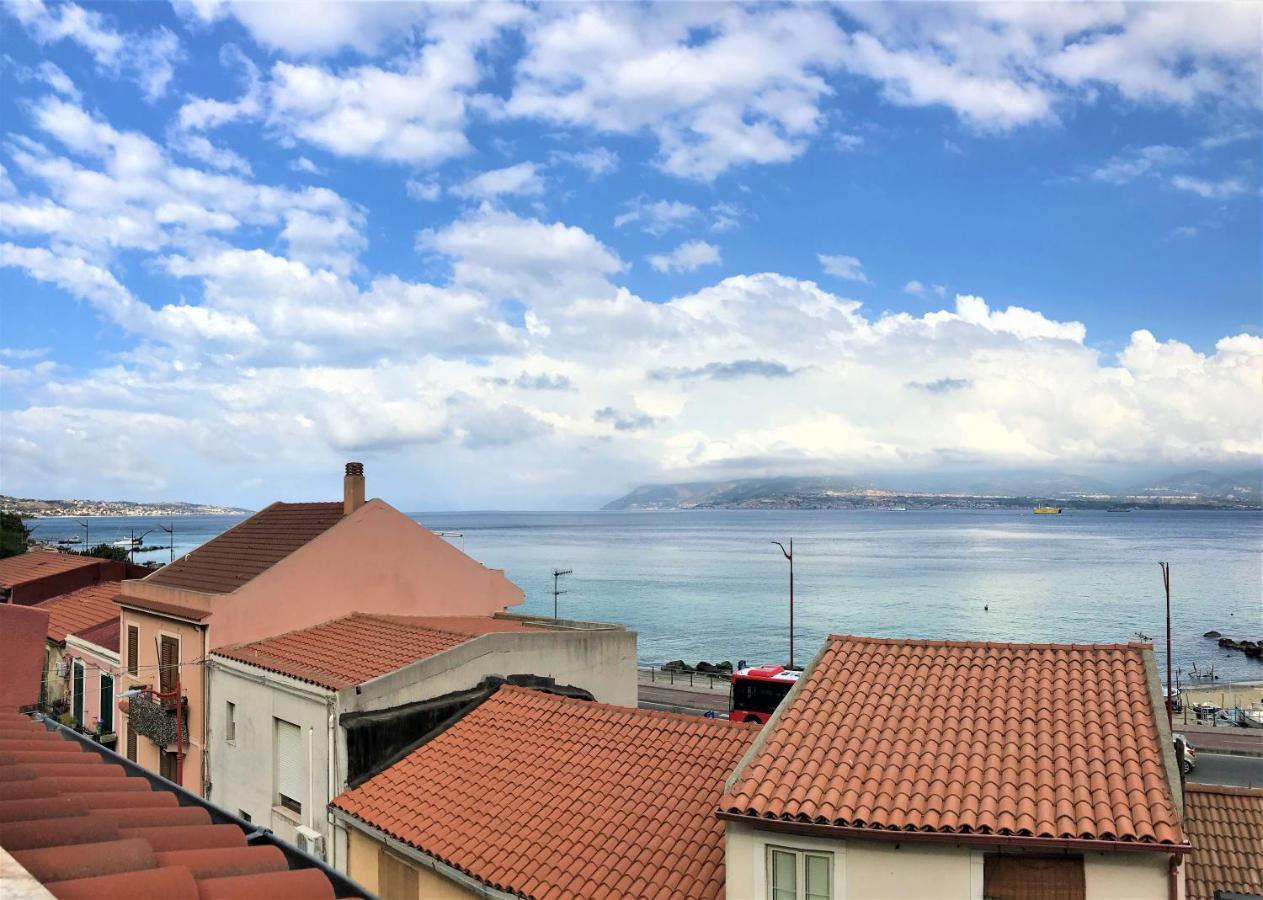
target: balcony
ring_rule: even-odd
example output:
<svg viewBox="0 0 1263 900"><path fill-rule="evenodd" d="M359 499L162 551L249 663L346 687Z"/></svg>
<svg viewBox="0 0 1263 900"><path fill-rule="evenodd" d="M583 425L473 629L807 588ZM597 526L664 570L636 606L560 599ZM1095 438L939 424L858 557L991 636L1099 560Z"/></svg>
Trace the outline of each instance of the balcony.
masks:
<svg viewBox="0 0 1263 900"><path fill-rule="evenodd" d="M128 699L128 716L129 726L138 734L148 738L160 747L175 743L177 739L177 728L176 705L175 700L161 700L150 694L143 694ZM187 698L181 697L179 702L183 707L182 713L184 720L183 744L189 745Z"/></svg>

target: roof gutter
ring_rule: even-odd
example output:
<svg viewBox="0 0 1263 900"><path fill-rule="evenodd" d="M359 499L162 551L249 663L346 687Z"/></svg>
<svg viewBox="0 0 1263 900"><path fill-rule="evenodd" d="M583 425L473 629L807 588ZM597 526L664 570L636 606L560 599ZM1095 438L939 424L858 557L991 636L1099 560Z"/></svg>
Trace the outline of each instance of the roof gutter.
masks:
<svg viewBox="0 0 1263 900"><path fill-rule="evenodd" d="M441 876L454 882L475 896L495 900L516 900L524 895L501 891L417 848L401 841L330 804L329 809L335 819L372 837L390 850L411 860Z"/></svg>
<svg viewBox="0 0 1263 900"><path fill-rule="evenodd" d="M973 832L969 833L910 831L832 825L762 818L719 810L715 814L720 820L744 824L754 828L777 832L814 836L838 840L865 840L907 842L946 843L970 846L984 845L993 846L998 845L1027 848L1117 852L1142 852L1170 854L1180 856L1191 851L1191 844L1165 844L1136 841L1103 840L1076 838L1053 838Z"/></svg>

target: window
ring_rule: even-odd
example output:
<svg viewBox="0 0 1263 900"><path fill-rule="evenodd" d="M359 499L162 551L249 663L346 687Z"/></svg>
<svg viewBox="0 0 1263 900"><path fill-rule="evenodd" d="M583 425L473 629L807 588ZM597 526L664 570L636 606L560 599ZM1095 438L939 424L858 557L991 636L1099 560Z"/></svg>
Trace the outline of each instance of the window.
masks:
<svg viewBox="0 0 1263 900"><path fill-rule="evenodd" d="M138 647L139 643L138 632L138 627L130 624L127 629L127 661L128 673L133 676L138 675Z"/></svg>
<svg viewBox="0 0 1263 900"><path fill-rule="evenodd" d="M809 852L779 847L767 846L767 859L768 895L771 900L829 900L832 896L832 879L833 857L831 853L821 852Z"/></svg>
<svg viewBox="0 0 1263 900"><path fill-rule="evenodd" d="M236 727L235 720L235 704L227 701L226 706L225 733L225 740L231 742L235 742L235 731Z"/></svg>
<svg viewBox="0 0 1263 900"><path fill-rule="evenodd" d="M84 710L84 667L81 661L75 660L72 665L72 712L77 724L82 726Z"/></svg>
<svg viewBox="0 0 1263 900"><path fill-rule="evenodd" d="M130 727L127 728L126 749L126 756L130 761L135 762L137 758L137 736L135 731Z"/></svg>
<svg viewBox="0 0 1263 900"><path fill-rule="evenodd" d="M108 733L113 731L114 715L114 681L112 675L102 672L99 677L99 697L100 705L99 722L101 732Z"/></svg>
<svg viewBox="0 0 1263 900"><path fill-rule="evenodd" d="M250 814L243 810L239 809L238 813L239 817L246 822L253 822Z"/></svg>
<svg viewBox="0 0 1263 900"><path fill-rule="evenodd" d="M418 896L418 871L405 860L384 848L379 849L378 862L378 895L384 900L412 900Z"/></svg>
<svg viewBox="0 0 1263 900"><path fill-rule="evenodd" d="M180 661L179 652L179 640L175 637L164 635L160 637L160 691L167 692L174 690L178 679L178 669Z"/></svg>
<svg viewBox="0 0 1263 900"><path fill-rule="evenodd" d="M159 772L160 776L170 781L178 783L177 774L177 754L173 752L169 752L164 750L159 750Z"/></svg>
<svg viewBox="0 0 1263 900"><path fill-rule="evenodd" d="M303 801L306 792L305 755L303 750L301 730L298 726L280 719L275 719L275 766L276 804L301 815Z"/></svg>
<svg viewBox="0 0 1263 900"><path fill-rule="evenodd" d="M1016 854L1007 855L989 854L984 859L984 900L1085 900L1085 883L1082 857L1069 856L1047 856Z"/></svg>

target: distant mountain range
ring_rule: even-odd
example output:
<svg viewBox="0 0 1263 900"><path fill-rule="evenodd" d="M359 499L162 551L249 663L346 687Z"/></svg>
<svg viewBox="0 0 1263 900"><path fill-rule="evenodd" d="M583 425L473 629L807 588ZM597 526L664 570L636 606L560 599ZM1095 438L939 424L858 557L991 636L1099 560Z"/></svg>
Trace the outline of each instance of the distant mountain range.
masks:
<svg viewBox="0 0 1263 900"><path fill-rule="evenodd" d="M47 500L13 497L0 495L0 511L17 513L23 517L88 516L174 516L197 515L236 515L251 512L242 508L171 501L149 502L87 500L70 499L60 500Z"/></svg>
<svg viewBox="0 0 1263 900"><path fill-rule="evenodd" d="M606 510L926 508L942 507L973 508L1023 507L1043 502L1073 508L1172 508L1256 509L1263 507L1263 473L1258 470L1213 471L1197 470L1128 485L1113 484L1095 477L1037 471L955 475L945 473L867 478L832 476L791 476L645 485L603 506Z"/></svg>

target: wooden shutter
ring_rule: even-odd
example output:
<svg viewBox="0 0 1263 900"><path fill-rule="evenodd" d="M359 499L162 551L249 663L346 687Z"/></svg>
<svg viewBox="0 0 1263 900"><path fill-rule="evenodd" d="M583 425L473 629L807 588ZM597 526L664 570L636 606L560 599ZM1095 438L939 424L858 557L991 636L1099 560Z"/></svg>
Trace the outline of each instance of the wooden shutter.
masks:
<svg viewBox="0 0 1263 900"><path fill-rule="evenodd" d="M126 748L126 757L134 763L137 757L137 738L136 733L129 725L127 729Z"/></svg>
<svg viewBox="0 0 1263 900"><path fill-rule="evenodd" d="M1085 883L1082 857L1054 857L1014 854L1010 855L987 855L984 861L984 900L1085 900Z"/></svg>
<svg viewBox="0 0 1263 900"><path fill-rule="evenodd" d="M163 635L160 640L160 691L165 692L174 690L178 676L179 656L179 642L177 638Z"/></svg>
<svg viewBox="0 0 1263 900"><path fill-rule="evenodd" d="M114 714L114 681L112 675L102 672L99 677L99 692L100 708L99 719L102 732L113 732Z"/></svg>
<svg viewBox="0 0 1263 900"><path fill-rule="evenodd" d="M160 764L160 776L170 781L176 781L176 754L168 752L164 750L159 750Z"/></svg>
<svg viewBox="0 0 1263 900"><path fill-rule="evenodd" d="M306 756L303 749L302 732L298 726L276 718L276 778L278 803L299 812L306 795Z"/></svg>
<svg viewBox="0 0 1263 900"><path fill-rule="evenodd" d="M76 661L72 665L72 711L78 725L82 725L84 712L84 668L82 662Z"/></svg>
<svg viewBox="0 0 1263 900"><path fill-rule="evenodd" d="M128 673L131 675L138 675L138 627L130 624L127 629L127 659Z"/></svg>

